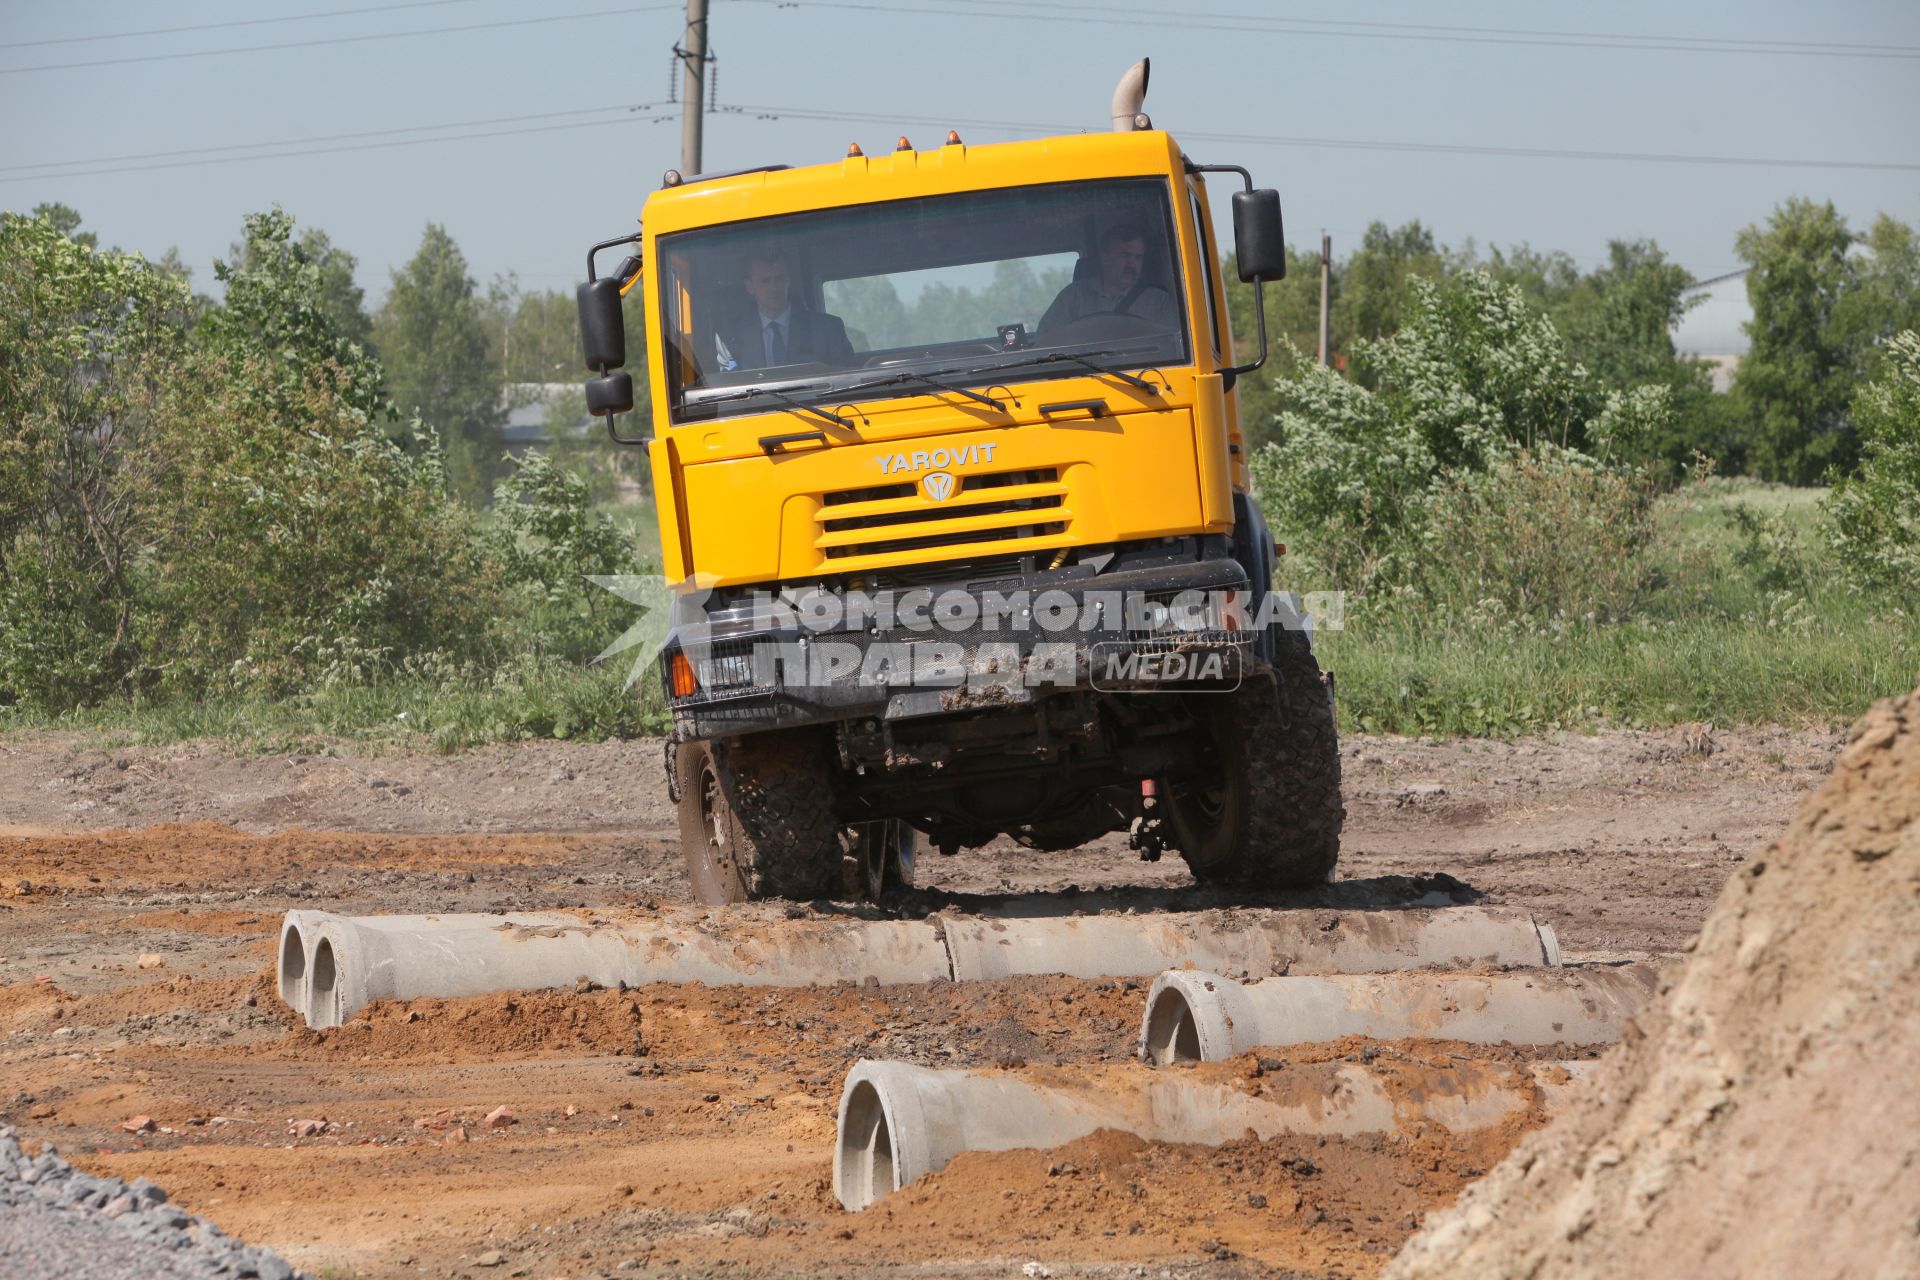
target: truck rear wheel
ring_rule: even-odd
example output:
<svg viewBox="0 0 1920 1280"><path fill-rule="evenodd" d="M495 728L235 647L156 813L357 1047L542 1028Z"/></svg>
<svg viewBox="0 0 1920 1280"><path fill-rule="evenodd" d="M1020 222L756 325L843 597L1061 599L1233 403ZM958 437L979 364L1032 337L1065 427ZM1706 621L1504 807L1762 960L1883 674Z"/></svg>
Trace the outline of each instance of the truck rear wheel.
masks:
<svg viewBox="0 0 1920 1280"><path fill-rule="evenodd" d="M719 743L697 741L680 744L673 755L680 832L695 899L708 905L780 897L804 900L836 896L842 876L839 829L833 816L829 745L818 734L801 729L760 733Z"/></svg>
<svg viewBox="0 0 1920 1280"><path fill-rule="evenodd" d="M1207 697L1206 722L1212 736L1219 780L1211 785L1168 788L1168 817L1176 842L1196 879L1203 883L1279 889L1309 887L1330 880L1337 858L1344 811L1331 689L1302 632L1280 632L1273 680L1252 679L1231 694Z"/></svg>

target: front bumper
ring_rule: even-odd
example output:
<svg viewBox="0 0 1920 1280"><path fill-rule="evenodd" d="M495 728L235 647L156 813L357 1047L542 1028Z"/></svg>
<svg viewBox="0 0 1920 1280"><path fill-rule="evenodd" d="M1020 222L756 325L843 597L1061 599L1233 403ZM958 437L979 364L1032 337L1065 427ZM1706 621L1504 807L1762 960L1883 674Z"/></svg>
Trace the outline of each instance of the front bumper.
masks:
<svg viewBox="0 0 1920 1280"><path fill-rule="evenodd" d="M1081 565L990 583L959 582L916 588L882 600L821 594L730 610L674 629L661 656L661 675L679 739L717 739L776 728L862 719L889 721L1023 705L1053 694L1082 688L1124 693L1230 687L1244 677L1253 654L1247 575L1235 559L1215 556L1094 572Z"/></svg>

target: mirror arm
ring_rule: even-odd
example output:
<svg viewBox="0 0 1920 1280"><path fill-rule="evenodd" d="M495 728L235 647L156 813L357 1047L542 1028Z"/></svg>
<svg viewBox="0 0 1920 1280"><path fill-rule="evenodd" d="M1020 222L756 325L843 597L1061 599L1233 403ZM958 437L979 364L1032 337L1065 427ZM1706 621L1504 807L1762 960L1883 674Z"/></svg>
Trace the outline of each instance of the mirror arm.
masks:
<svg viewBox="0 0 1920 1280"><path fill-rule="evenodd" d="M614 444L631 446L640 445L649 445L652 441L652 437L625 437L618 433L616 425L618 414L607 414L605 418L609 438Z"/></svg>
<svg viewBox="0 0 1920 1280"><path fill-rule="evenodd" d="M589 249L587 261L587 279L590 284L597 279L595 259L598 253L606 248L639 243L642 239L642 232L637 232L629 235L600 242L594 245Z"/></svg>
<svg viewBox="0 0 1920 1280"><path fill-rule="evenodd" d="M1269 345L1264 309L1264 281L1254 280L1256 325L1258 344L1258 355L1251 363L1224 368L1219 371L1227 387L1231 388L1240 376L1259 370L1267 362ZM1217 172L1237 173L1240 177L1245 191L1251 193L1254 189L1249 171L1242 166L1226 164L1200 165L1189 160L1185 162L1186 171L1190 174Z"/></svg>

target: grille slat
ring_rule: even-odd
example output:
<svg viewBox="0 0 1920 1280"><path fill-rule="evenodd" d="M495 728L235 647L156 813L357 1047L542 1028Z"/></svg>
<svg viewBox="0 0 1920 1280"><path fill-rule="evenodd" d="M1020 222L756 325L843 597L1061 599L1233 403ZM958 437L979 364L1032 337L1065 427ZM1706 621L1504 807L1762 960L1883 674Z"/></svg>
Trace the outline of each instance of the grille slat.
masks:
<svg viewBox="0 0 1920 1280"><path fill-rule="evenodd" d="M951 497L936 503L916 485L902 483L825 493L815 518L822 531L814 544L830 562L998 542L1035 539L1058 540L1067 530L1073 515L1066 505L1068 490L1055 467L965 475Z"/></svg>

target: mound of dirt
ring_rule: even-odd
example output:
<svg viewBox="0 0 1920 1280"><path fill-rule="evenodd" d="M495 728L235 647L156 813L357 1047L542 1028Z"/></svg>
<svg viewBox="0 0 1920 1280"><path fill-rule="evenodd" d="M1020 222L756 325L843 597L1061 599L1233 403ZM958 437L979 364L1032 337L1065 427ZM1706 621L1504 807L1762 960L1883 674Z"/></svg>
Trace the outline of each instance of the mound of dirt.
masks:
<svg viewBox="0 0 1920 1280"><path fill-rule="evenodd" d="M1920 1275L1920 1092L1913 1083L1920 1052L1920 692L1877 706L1855 726L1830 778L1806 803L1782 838L1728 881L1694 949L1569 1113L1533 1137L1406 1245L1386 1274L1392 1280L1440 1277L1786 1276L1887 1278Z"/></svg>

